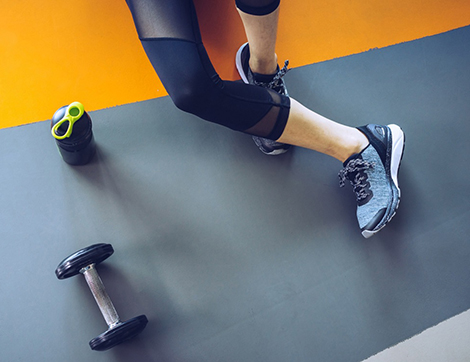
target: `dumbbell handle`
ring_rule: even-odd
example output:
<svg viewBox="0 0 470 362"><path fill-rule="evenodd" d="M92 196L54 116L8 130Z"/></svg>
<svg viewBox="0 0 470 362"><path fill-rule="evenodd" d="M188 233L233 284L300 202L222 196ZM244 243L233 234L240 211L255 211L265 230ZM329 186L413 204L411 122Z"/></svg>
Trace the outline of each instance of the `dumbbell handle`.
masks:
<svg viewBox="0 0 470 362"><path fill-rule="evenodd" d="M103 282L99 276L94 264L92 264L80 270L83 275L92 293L107 324L111 328L117 324L120 323L120 319L114 306L105 289Z"/></svg>

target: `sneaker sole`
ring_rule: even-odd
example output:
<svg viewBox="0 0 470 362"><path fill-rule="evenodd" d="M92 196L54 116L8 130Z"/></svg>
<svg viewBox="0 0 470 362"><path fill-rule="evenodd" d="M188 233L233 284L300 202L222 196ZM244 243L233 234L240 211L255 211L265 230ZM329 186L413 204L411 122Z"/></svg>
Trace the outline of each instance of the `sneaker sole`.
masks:
<svg viewBox="0 0 470 362"><path fill-rule="evenodd" d="M243 70L243 68L241 58L241 54L244 48L248 43L249 42L246 42L239 48L236 54L236 58L235 61L237 70L241 78L244 83L249 84L249 82Z"/></svg>
<svg viewBox="0 0 470 362"><path fill-rule="evenodd" d="M361 233L365 238L369 238L384 228L391 220L395 215L399 205L401 196L401 192L398 181L398 175L404 151L405 143L405 137L404 133L400 127L394 124L386 126L390 129L392 140L391 144L390 173L390 177L393 183L392 192L392 196L394 201L391 208L390 208L385 216L382 224L376 230L365 230Z"/></svg>
<svg viewBox="0 0 470 362"><path fill-rule="evenodd" d="M387 126L391 129L392 137L392 148L390 168L391 175L390 175L398 191L398 197L400 197L400 190L398 182L398 176L399 170L403 156L404 147L405 143L405 137L404 133L400 127L396 125L392 124Z"/></svg>

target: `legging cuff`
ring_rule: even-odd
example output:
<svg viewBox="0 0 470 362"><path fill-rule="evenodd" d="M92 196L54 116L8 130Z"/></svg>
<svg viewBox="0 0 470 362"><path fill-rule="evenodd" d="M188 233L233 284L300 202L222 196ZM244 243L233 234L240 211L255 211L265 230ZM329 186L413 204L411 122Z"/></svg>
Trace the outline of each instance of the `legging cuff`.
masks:
<svg viewBox="0 0 470 362"><path fill-rule="evenodd" d="M236 0L236 4L237 8L243 12L248 14L261 16L263 15L267 15L273 12L279 7L280 1L281 0L274 0L265 5L261 6L252 6L251 4L247 4L246 0Z"/></svg>

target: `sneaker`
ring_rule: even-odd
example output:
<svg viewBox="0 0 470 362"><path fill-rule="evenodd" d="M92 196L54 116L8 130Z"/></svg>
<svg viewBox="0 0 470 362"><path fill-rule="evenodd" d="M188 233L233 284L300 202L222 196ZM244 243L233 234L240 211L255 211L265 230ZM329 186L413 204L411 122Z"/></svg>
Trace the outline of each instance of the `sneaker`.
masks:
<svg viewBox="0 0 470 362"><path fill-rule="evenodd" d="M401 128L396 125L383 126L371 124L357 128L365 134L369 141L369 145L361 152L352 156L343 163L344 168L339 172L340 186L344 186L345 180L349 180L356 194L358 223L364 237L369 238L385 227L395 214L400 200L400 189L398 183L398 173L404 149L405 136Z"/></svg>
<svg viewBox="0 0 470 362"><path fill-rule="evenodd" d="M288 93L283 78L288 70L287 66L289 61L286 61L284 67L280 70L278 66L277 73L271 77L264 75L257 75L252 72L249 66L249 59L250 55L248 43L244 43L239 49L236 55L236 66L241 78L244 83L256 85L271 89L281 94L288 96ZM274 141L269 139L256 136L252 136L254 142L263 153L269 155L278 155L286 152L291 146L286 144ZM266 78L261 80L260 78Z"/></svg>

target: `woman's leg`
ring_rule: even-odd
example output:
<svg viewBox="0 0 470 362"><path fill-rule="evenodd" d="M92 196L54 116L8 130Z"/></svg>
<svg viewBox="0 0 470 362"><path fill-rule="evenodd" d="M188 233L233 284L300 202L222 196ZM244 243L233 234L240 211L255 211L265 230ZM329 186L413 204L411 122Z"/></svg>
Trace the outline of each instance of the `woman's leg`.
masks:
<svg viewBox="0 0 470 362"><path fill-rule="evenodd" d="M275 52L278 18L279 13L278 6L278 0L273 1L269 0L263 7L254 7L237 0L237 6L253 14L249 14L239 9L240 15L243 17L248 43L242 46L237 54L237 67L244 82L250 84L255 84L263 87L272 89L281 94L288 95L287 89L284 82L281 77L277 83L272 82L273 79L280 71L277 64L277 57ZM270 155L279 155L285 153L290 149L290 145L265 138L253 136L253 139L258 148L265 154ZM249 64L242 64L247 56ZM246 74L250 68L252 72L250 75Z"/></svg>
<svg viewBox="0 0 470 362"><path fill-rule="evenodd" d="M150 60L171 97L177 106L206 120L253 135L274 139L319 151L346 162L340 178L350 180L357 195L358 204L357 215L364 236L371 236L385 226L394 214L398 204L400 193L397 176L404 145L403 132L396 126L367 125L359 130L339 124L323 117L292 100L283 94L262 87L221 80L213 68L201 42L194 6L190 0L126 0L134 18L139 36ZM273 41L273 17L258 16L260 23L251 29L259 28ZM255 0L265 2L265 8L272 5L273 0ZM257 30L249 30L250 36L257 37ZM272 56L272 50L267 55Z"/></svg>
<svg viewBox="0 0 470 362"><path fill-rule="evenodd" d="M365 135L357 129L330 120L307 108L293 99L291 99L291 108L287 124L283 133L277 141L287 143L315 150L322 153L329 155L343 162L353 155L361 152L370 143Z"/></svg>
<svg viewBox="0 0 470 362"><path fill-rule="evenodd" d="M368 141L364 134L355 128L350 127L337 123L322 116L291 99L291 107L287 123L283 133L277 141L307 148L329 155L343 162L352 155L358 153L368 145ZM252 72L262 74L272 74L276 72L277 66L277 57L275 51L279 6L271 13L264 15L258 15L261 11L256 12L256 4L260 4L260 0L238 0L237 4L239 13L243 22L249 45L250 54L249 65ZM241 8L251 12L251 14L244 12ZM266 6L266 2L261 2L262 6ZM277 1L271 1L273 5Z"/></svg>
<svg viewBox="0 0 470 362"><path fill-rule="evenodd" d="M201 41L195 9L191 0L126 0L133 16L140 39L149 59L170 96L178 108L198 116L204 119L246 133L271 138L279 138L283 131L287 120L291 99L274 91L251 85L221 80L212 65Z"/></svg>
<svg viewBox="0 0 470 362"><path fill-rule="evenodd" d="M255 73L268 75L276 73L278 65L277 61L277 57L275 52L279 11L279 5L273 12L264 15L255 15L246 13L237 8L244 25L245 31L250 48L250 52L249 65L251 70ZM242 6L241 2L237 2L238 6Z"/></svg>
<svg viewBox="0 0 470 362"><path fill-rule="evenodd" d="M404 147L404 134L398 126L367 125L357 129L334 122L305 107L291 98L291 106L286 126L277 141L304 147L318 151L331 156L343 162L344 168L340 173L341 185L346 180L350 181L356 194L358 222L364 236L369 237L381 230L394 216L400 200L400 190L398 186L398 172ZM249 45L243 53L243 46L237 55L237 65L242 75L251 74L252 83L256 83L256 74L273 74L272 69L278 66L272 62L276 59L275 50L276 36L279 7L279 0L236 0L240 15L245 27ZM278 91L286 93L284 83L277 87ZM265 86L272 87L272 83L260 82ZM242 62L242 53L246 56ZM269 6L273 7L267 12Z"/></svg>

